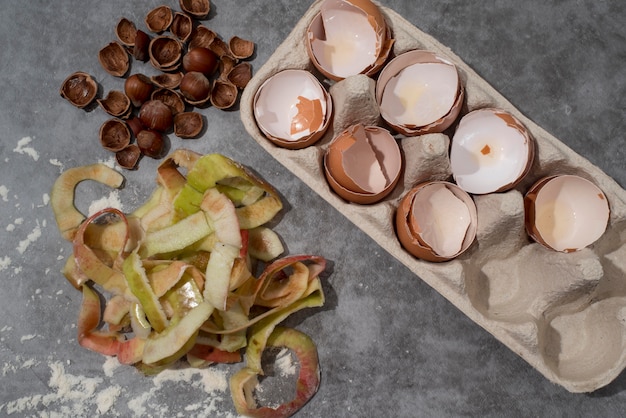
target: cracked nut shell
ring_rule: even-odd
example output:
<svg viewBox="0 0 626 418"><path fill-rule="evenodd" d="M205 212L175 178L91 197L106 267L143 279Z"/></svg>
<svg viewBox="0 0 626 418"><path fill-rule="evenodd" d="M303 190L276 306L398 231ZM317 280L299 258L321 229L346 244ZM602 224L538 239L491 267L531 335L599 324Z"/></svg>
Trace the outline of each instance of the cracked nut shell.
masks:
<svg viewBox="0 0 626 418"><path fill-rule="evenodd" d="M146 25L150 31L156 33L160 33L168 29L172 23L174 15L172 9L168 6L162 5L151 10L146 16L145 21Z"/></svg>
<svg viewBox="0 0 626 418"><path fill-rule="evenodd" d="M116 26L115 33L120 42L126 46L130 47L134 46L137 32L137 29L134 23L128 19L124 17L122 17Z"/></svg>
<svg viewBox="0 0 626 418"><path fill-rule="evenodd" d="M203 116L197 112L183 112L175 115L174 120L174 131L175 135L183 139L196 138L201 132L204 126Z"/></svg>
<svg viewBox="0 0 626 418"><path fill-rule="evenodd" d="M106 112L111 115L115 117L121 118L125 118L129 116L131 109L131 101L127 95L123 92L118 90L111 90L104 99L98 99L97 101L101 108Z"/></svg>
<svg viewBox="0 0 626 418"><path fill-rule="evenodd" d="M205 19L208 15L210 11L210 0L179 0L179 4L182 10L186 13L198 19Z"/></svg>
<svg viewBox="0 0 626 418"><path fill-rule="evenodd" d="M116 152L121 150L130 144L131 136L130 130L125 122L117 118L113 118L104 122L101 126L99 134L102 147L110 151Z"/></svg>
<svg viewBox="0 0 626 418"><path fill-rule="evenodd" d="M174 71L179 67L182 55L182 43L177 39L170 36L162 35L151 39L149 46L149 55L151 64L157 69L163 71Z"/></svg>
<svg viewBox="0 0 626 418"><path fill-rule="evenodd" d="M123 168L131 170L136 168L139 160L141 156L141 151L136 144L131 144L119 151L115 153L117 163Z"/></svg>
<svg viewBox="0 0 626 418"><path fill-rule="evenodd" d="M83 108L92 103L96 97L98 89L98 85L90 74L80 71L73 73L64 80L60 89L60 95L76 107Z"/></svg>
<svg viewBox="0 0 626 418"><path fill-rule="evenodd" d="M98 56L99 61L102 67L110 74L117 77L122 77L129 70L129 56L123 45L116 41L111 42L100 50Z"/></svg>

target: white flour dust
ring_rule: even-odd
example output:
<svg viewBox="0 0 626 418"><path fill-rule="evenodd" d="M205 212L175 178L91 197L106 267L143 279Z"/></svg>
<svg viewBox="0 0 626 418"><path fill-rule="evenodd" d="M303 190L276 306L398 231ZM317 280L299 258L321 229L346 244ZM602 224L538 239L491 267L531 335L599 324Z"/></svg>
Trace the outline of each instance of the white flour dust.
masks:
<svg viewBox="0 0 626 418"><path fill-rule="evenodd" d="M30 156L34 161L38 161L39 157L39 154L33 147L27 146L32 142L33 138L29 137L22 137L18 142L16 148L13 149L13 151L20 154L24 154Z"/></svg>
<svg viewBox="0 0 626 418"><path fill-rule="evenodd" d="M157 416L213 417L234 418L238 416L224 410L230 397L226 372L211 368L202 369L184 368L166 370L151 378L141 378L140 387L129 388L116 379L116 371L129 367L120 364L115 357L107 357L102 366L103 373L95 377L73 374L65 369L71 362L64 363L48 359L46 363L50 372L48 381L42 380L45 387L34 385L32 390L38 392L18 398L0 405L0 416L44 416L48 417L69 416L104 415L118 417L130 415L137 416ZM3 365L2 376L19 373L26 368L31 368L41 363L33 359L26 359L18 356L12 363ZM174 402L166 396L176 385L182 385L186 393L194 393L196 401L185 405ZM42 410L46 411L46 415L39 415ZM25 340L31 340L30 336L25 336ZM6 326L2 331L9 331Z"/></svg>

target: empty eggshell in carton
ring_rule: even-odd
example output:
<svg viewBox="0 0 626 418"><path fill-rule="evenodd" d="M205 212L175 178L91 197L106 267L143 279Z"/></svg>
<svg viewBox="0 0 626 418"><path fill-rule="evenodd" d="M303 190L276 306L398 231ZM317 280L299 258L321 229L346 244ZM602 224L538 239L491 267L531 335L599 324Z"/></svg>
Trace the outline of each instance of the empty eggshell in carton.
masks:
<svg viewBox="0 0 626 418"><path fill-rule="evenodd" d="M450 154L451 169L456 183L467 192L475 194L484 194L509 190L521 181L530 169L534 156L534 142L523 125L510 113L498 109L488 108L473 111L462 117L452 139Z"/></svg>
<svg viewBox="0 0 626 418"><path fill-rule="evenodd" d="M610 214L610 210L606 196L595 184L579 176L567 175L559 175L540 179L527 193L525 198L526 218L526 228L529 235L534 239L545 246L556 251L569 252L577 251L592 244L600 238L606 229Z"/></svg>
<svg viewBox="0 0 626 418"><path fill-rule="evenodd" d="M398 182L402 166L402 161L399 147L392 135L385 129L375 126L365 126L357 124L340 133L329 145L324 158L324 168L326 177L332 189L340 196L348 201L363 204L370 204L380 200L390 193Z"/></svg>
<svg viewBox="0 0 626 418"><path fill-rule="evenodd" d="M399 239L405 249L415 256L424 260L438 262L450 260L458 256L469 248L475 239L477 226L477 213L475 204L469 195L453 183L439 181L423 183L415 187L406 194L400 202L396 215L396 228Z"/></svg>
<svg viewBox="0 0 626 418"><path fill-rule="evenodd" d="M328 78L337 81L352 75L361 74L372 75L379 71L384 64L390 52L393 42L390 30L378 6L368 0L326 0L321 4L320 11L311 22L307 29L306 45L308 54L316 68Z"/></svg>
<svg viewBox="0 0 626 418"><path fill-rule="evenodd" d="M376 87L376 100L380 107L381 115L389 125L402 134L409 136L445 131L455 121L459 114L463 103L464 90L455 65L442 57L430 51L420 50L414 50L403 53L391 60L382 70L379 76Z"/></svg>
<svg viewBox="0 0 626 418"><path fill-rule="evenodd" d="M623 319L626 301L617 288L626 274L626 191L599 169L527 118L449 49L387 7L378 7L393 37L392 55L396 57L413 50L431 51L456 67L464 94L462 114L487 108L503 110L518 120L535 143L533 164L523 180L508 191L474 195L478 221L475 240L463 254L447 261L435 263L419 259L403 247L396 231L395 221L401 200L417 185L435 180L450 181L452 174L448 152L452 142L446 133L413 136L397 135L403 157L403 176L391 193L381 200L369 205L355 204L341 197L331 188L325 176L323 160L331 140L353 124L382 125L370 81L349 76L340 82L326 75L333 99L333 113L339 119L331 124L321 140L305 148L289 149L278 146L263 133L254 116L254 98L261 85L276 73L286 69L304 69L318 73L307 51L306 43L314 20L319 18L325 0L316 0L289 35L249 82L241 97L241 118L247 130L257 143L388 252L472 319L549 379L572 392L590 392L610 383L626 366L626 323ZM558 174L576 174L592 181L603 191L611 209L605 233L592 245L572 253L553 251L533 241L526 232L524 224L524 195L534 183L543 177ZM359 115L368 109L374 112L360 120ZM610 351L605 350L603 341L610 341Z"/></svg>
<svg viewBox="0 0 626 418"><path fill-rule="evenodd" d="M276 144L285 148L294 149L306 147L316 142L322 137L330 122L333 108L331 96L312 74L303 70L284 70L269 78L258 90L254 99L254 116L259 127L268 138Z"/></svg>

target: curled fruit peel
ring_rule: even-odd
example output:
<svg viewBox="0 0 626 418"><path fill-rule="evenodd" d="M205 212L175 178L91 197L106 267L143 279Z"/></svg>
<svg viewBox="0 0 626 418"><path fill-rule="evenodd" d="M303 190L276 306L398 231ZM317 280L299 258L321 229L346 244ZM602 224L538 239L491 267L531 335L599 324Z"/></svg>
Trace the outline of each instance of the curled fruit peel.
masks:
<svg viewBox="0 0 626 418"><path fill-rule="evenodd" d="M290 416L314 395L319 384L319 367L315 346L309 337L294 330L276 328L281 321L297 310L324 305L324 296L319 276L325 269L325 258L303 255L280 257L284 250L279 236L266 225L283 208L278 193L269 185L229 158L218 154L201 155L187 150L177 150L165 159L157 170L157 186L147 202L130 214L109 207L87 218L74 206L77 183L89 179L116 188L123 186L124 178L118 172L102 164L69 169L56 180L51 193L52 207L61 235L73 243L73 253L68 259L63 271L69 282L82 292L83 300L78 318L78 341L81 346L104 355L117 356L120 363L133 365L146 374L155 374L184 357L192 367L203 367L213 363L242 362L242 349L246 346L246 367L231 381L232 395L238 411L257 416ZM262 374L261 357L264 348L277 345L291 348L302 362L296 398L275 410L267 407L241 409L241 388Z"/></svg>

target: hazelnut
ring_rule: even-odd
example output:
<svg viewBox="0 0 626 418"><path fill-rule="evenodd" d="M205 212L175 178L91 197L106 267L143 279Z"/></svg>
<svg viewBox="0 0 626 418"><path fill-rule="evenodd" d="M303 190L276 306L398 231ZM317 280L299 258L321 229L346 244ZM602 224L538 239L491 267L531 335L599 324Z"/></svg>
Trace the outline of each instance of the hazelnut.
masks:
<svg viewBox="0 0 626 418"><path fill-rule="evenodd" d="M228 73L227 78L228 80L240 89L244 89L252 77L252 69L251 65L247 62L242 62L233 67L232 70Z"/></svg>
<svg viewBox="0 0 626 418"><path fill-rule="evenodd" d="M141 151L136 144L130 144L121 150L116 152L116 160L118 164L122 167L126 169L135 169L139 160L141 156Z"/></svg>
<svg viewBox="0 0 626 418"><path fill-rule="evenodd" d="M149 99L154 87L150 78L142 74L133 74L126 79L124 86L125 93L129 98L134 106L139 107L146 101Z"/></svg>
<svg viewBox="0 0 626 418"><path fill-rule="evenodd" d="M151 129L141 130L137 136L137 144L142 153L147 156L151 158L157 159L162 157L165 152L165 142L163 136L160 132Z"/></svg>
<svg viewBox="0 0 626 418"><path fill-rule="evenodd" d="M199 72L188 72L183 76L179 89L188 102L193 105L205 103L209 99L211 88L211 84L208 78L203 74Z"/></svg>
<svg viewBox="0 0 626 418"><path fill-rule="evenodd" d="M151 100L158 100L162 102L168 106L172 112L172 115L175 116L180 113L185 111L185 103L182 95L178 92L171 89L161 88L154 90L151 96Z"/></svg>
<svg viewBox="0 0 626 418"><path fill-rule="evenodd" d="M218 65L218 57L214 52L207 48L203 47L196 47L191 49L184 55L182 63L184 69L188 72L195 71L200 72L208 76L214 73Z"/></svg>
<svg viewBox="0 0 626 418"><path fill-rule="evenodd" d="M147 100L141 107L138 116L141 122L147 129L151 129L163 132L169 131L172 127L173 123L173 117L171 109L161 101L157 100Z"/></svg>

